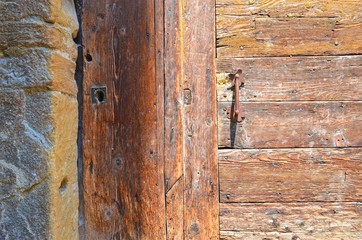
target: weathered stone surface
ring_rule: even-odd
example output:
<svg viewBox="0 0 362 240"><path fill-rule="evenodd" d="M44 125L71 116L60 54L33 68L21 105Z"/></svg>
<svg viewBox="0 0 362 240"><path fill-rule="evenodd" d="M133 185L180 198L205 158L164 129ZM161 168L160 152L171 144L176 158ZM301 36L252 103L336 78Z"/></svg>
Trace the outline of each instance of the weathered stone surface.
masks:
<svg viewBox="0 0 362 240"><path fill-rule="evenodd" d="M37 115L40 112L31 113L29 117L27 117L26 111L31 111L30 107L26 104L26 95L23 90L0 89L0 167L1 171L0 180L0 239L44 239L47 235L45 234L49 220L49 214L47 210L49 198L47 196L49 191L48 176L48 156L51 149L51 143L44 145L48 141L46 135L31 127L32 120L30 116L38 115L37 118L46 117L46 110L50 104L39 104L38 108L43 108L43 114ZM38 206L33 208L30 206ZM37 219L34 220L35 215Z"/></svg>
<svg viewBox="0 0 362 240"><path fill-rule="evenodd" d="M0 22L11 21L24 21L22 22L38 20L50 23L57 23L69 29L74 38L79 26L77 19L74 5L74 1L70 0L39 0L35 1L31 0L16 0L8 1L0 0L0 12L2 13L0 16Z"/></svg>
<svg viewBox="0 0 362 240"><path fill-rule="evenodd" d="M78 119L76 95L77 91L74 79L76 48L73 38L77 32L78 26L73 0L16 0L8 1L0 0L0 159L0 239L78 239L78 216L77 151L76 143Z"/></svg>
<svg viewBox="0 0 362 240"><path fill-rule="evenodd" d="M11 56L15 55L19 48L37 48L58 49L62 51L64 55L68 54L73 61L76 57L76 53L74 52L75 44L72 38L71 32L57 24L50 24L43 22L34 21L20 22L10 22L0 23L0 29L1 33L0 38L0 51L2 51L4 56Z"/></svg>
<svg viewBox="0 0 362 240"><path fill-rule="evenodd" d="M52 153L52 160L50 166L49 173L52 178L50 187L51 199L51 224L52 232L57 239L77 239L78 233L78 190L77 167L76 161L77 157L77 146L75 142L77 138L78 116L77 102L75 98L56 92L51 93L52 101L51 122L53 123L54 129L53 135L54 149ZM67 225L63 223L74 223Z"/></svg>
<svg viewBox="0 0 362 240"><path fill-rule="evenodd" d="M26 48L19 50L11 57L6 57L0 58L0 87L20 87L24 88L44 87L55 91L59 91L74 96L77 94L76 84L74 80L75 68L75 62L69 59L62 54L56 51L43 48L33 48L29 49Z"/></svg>

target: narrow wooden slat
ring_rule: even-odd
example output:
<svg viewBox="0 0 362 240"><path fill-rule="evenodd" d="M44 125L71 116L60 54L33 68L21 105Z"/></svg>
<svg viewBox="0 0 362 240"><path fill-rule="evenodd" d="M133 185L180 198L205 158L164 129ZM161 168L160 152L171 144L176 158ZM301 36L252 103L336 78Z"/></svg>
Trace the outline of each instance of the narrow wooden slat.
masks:
<svg viewBox="0 0 362 240"><path fill-rule="evenodd" d="M295 149L259 150L219 150L220 202L277 202L340 201L362 201L362 148L355 148L351 149Z"/></svg>
<svg viewBox="0 0 362 240"><path fill-rule="evenodd" d="M183 174L183 151L182 153L183 141L182 111L182 84L181 80L182 75L181 62L182 51L180 17L180 1L166 0L165 3L165 147L165 176L166 192L170 189Z"/></svg>
<svg viewBox="0 0 362 240"><path fill-rule="evenodd" d="M218 104L219 114L219 146L233 147L238 148L282 148L305 147L339 147L362 146L362 128L359 127L362 120L362 102L282 102L264 103L246 102L240 103L245 112L245 119L240 123L236 124L231 122L227 117L227 108L233 104L229 102L223 102Z"/></svg>
<svg viewBox="0 0 362 240"><path fill-rule="evenodd" d="M163 2L158 0L141 2L137 1L113 0L98 1L94 0L85 0L83 12L83 42L85 55L83 106L84 131L83 136L84 220L87 239L165 239L166 228L164 184L163 131L164 87L163 58L163 19L156 19L155 15L163 15ZM91 99L91 88L97 86L107 86L107 91L104 103L94 103Z"/></svg>
<svg viewBox="0 0 362 240"><path fill-rule="evenodd" d="M212 0L184 0L182 7L182 39L184 46L182 53L183 55L183 79L184 123L184 181L185 186L184 195L184 239L219 239L218 208L218 178L217 155L217 128L215 64L215 38L214 34L215 30L215 2Z"/></svg>
<svg viewBox="0 0 362 240"><path fill-rule="evenodd" d="M183 239L184 233L183 217L184 211L184 202L183 198L184 192L184 179L180 178L172 187L166 194L166 203L167 225L167 239L174 240Z"/></svg>
<svg viewBox="0 0 362 240"><path fill-rule="evenodd" d="M218 83L218 101L233 101L233 94L234 90L232 89L229 75L239 69L243 69L244 87L240 88L241 101L295 101L306 100L310 101L339 100L361 100L362 96L362 56L343 56L339 57L297 57L265 58L217 59Z"/></svg>
<svg viewBox="0 0 362 240"><path fill-rule="evenodd" d="M352 54L362 53L362 12L361 14L362 5L360 1L350 0L341 2L337 1L313 2L303 2L295 0L281 1L282 0L272 1L235 1L219 0L217 9L218 57L275 56L302 55L329 55Z"/></svg>
<svg viewBox="0 0 362 240"><path fill-rule="evenodd" d="M221 204L220 209L221 235L221 239L280 239L304 239L359 239L362 234L362 204L358 202L352 202L350 203L296 203L282 204L278 203L260 204Z"/></svg>

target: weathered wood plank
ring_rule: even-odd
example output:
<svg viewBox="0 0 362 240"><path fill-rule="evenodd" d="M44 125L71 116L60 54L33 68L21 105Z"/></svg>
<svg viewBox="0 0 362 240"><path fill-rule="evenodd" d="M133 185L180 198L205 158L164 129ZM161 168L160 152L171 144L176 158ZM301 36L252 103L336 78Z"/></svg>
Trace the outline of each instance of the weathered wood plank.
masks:
<svg viewBox="0 0 362 240"><path fill-rule="evenodd" d="M215 4L214 0L184 0L182 7L182 41L184 45L182 53L183 55L183 78L184 122L184 177L185 181L184 202L184 239L219 239L218 208L218 177L217 154L217 128L215 62L215 44L214 40L215 24Z"/></svg>
<svg viewBox="0 0 362 240"><path fill-rule="evenodd" d="M362 148L353 148L351 149L289 149L267 150L219 150L220 202L290 202L327 201L331 202L336 201L362 201Z"/></svg>
<svg viewBox="0 0 362 240"><path fill-rule="evenodd" d="M362 234L362 204L358 202L352 202L350 203L293 203L245 204L221 204L220 209L221 239L294 239L359 239Z"/></svg>
<svg viewBox="0 0 362 240"><path fill-rule="evenodd" d="M184 193L184 179L180 178L166 194L166 204L167 226L167 240L179 240L183 239L184 233L183 235L184 227L183 221L184 215L184 201L183 197Z"/></svg>
<svg viewBox="0 0 362 240"><path fill-rule="evenodd" d="M310 233L288 232L290 233L284 232L264 232L256 231L250 232L228 231L220 231L220 240L241 240L239 239L247 240L254 240L258 239L267 240L271 240L275 239L282 240L294 240L315 239L341 240L361 240L361 231L347 232L324 232Z"/></svg>
<svg viewBox="0 0 362 240"><path fill-rule="evenodd" d="M362 2L353 0L339 2L341 1L309 2L303 2L295 0L283 1L279 0L275 1L266 0L262 1L235 1L219 0L217 11L217 37L218 57L275 56L302 55L320 55L353 54L362 53Z"/></svg>
<svg viewBox="0 0 362 240"><path fill-rule="evenodd" d="M163 19L155 19L156 15L163 15L163 2L158 0L141 2L137 1L113 0L98 1L94 0L85 0L83 12L83 41L85 57L84 82L84 110L83 114L84 124L83 140L84 218L87 239L165 239L166 231L164 183L164 163L163 152L164 127L163 104L164 100L163 46ZM105 99L104 104L91 101L91 88L95 86L107 86L107 92L100 100Z"/></svg>
<svg viewBox="0 0 362 240"><path fill-rule="evenodd" d="M236 72L237 69L242 69L245 83L240 89L240 101L295 101L306 100L310 101L337 100L361 100L362 96L362 56L342 56L340 57L299 57L263 58L217 59L218 93L218 101L233 101L233 89L232 89L229 75Z"/></svg>
<svg viewBox="0 0 362 240"><path fill-rule="evenodd" d="M289 0L217 0L216 5L217 17L224 15L247 16L253 15L268 16L276 18L285 17L324 17L328 18L337 17L341 24L354 24L360 22L360 18L362 17L362 13L359 11L362 7L362 2L358 0L332 1L311 1Z"/></svg>
<svg viewBox="0 0 362 240"><path fill-rule="evenodd" d="M165 161L165 176L166 192L170 189L183 174L183 154L182 150L183 144L182 107L182 58L182 52L180 12L180 2L173 0L166 0L165 3L165 80Z"/></svg>
<svg viewBox="0 0 362 240"><path fill-rule="evenodd" d="M167 239L172 240L183 239L184 233L184 200L183 202L184 188L183 169L184 165L183 158L183 135L182 91L182 57L181 24L181 5L180 1L170 0L166 0L165 5L165 93L165 180L167 235Z"/></svg>
<svg viewBox="0 0 362 240"><path fill-rule="evenodd" d="M245 119L239 124L231 123L227 116L227 108L233 104L229 102L222 102L218 104L219 116L219 146L225 147L244 148L282 148L305 147L339 147L362 146L362 128L359 127L362 120L362 102L347 102L267 102L263 103L249 102L243 102L240 104L245 113Z"/></svg>

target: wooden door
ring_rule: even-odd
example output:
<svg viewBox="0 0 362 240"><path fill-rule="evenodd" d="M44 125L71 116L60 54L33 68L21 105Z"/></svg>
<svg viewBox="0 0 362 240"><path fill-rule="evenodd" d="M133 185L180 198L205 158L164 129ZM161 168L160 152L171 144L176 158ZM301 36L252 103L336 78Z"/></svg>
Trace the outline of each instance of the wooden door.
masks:
<svg viewBox="0 0 362 240"><path fill-rule="evenodd" d="M103 1L87 0L83 2L83 26L84 66L83 105L83 165L84 201L83 210L85 239L163 239L165 232L165 204L163 171L164 167L163 156L164 139L163 135L164 123L162 116L164 111L163 74L163 19L154 17L158 14L162 15L163 7L161 1L142 1L110 0Z"/></svg>
<svg viewBox="0 0 362 240"><path fill-rule="evenodd" d="M111 239L143 239L147 240L176 239L218 239L219 235L218 206L218 190L215 58L215 5L213 0L103 0L83 0L82 17L82 47L83 79L81 88L82 112L82 150L80 168L81 195L80 214L82 239L96 240Z"/></svg>
<svg viewBox="0 0 362 240"><path fill-rule="evenodd" d="M217 78L220 198L220 219L221 239L361 239L362 232L362 72L362 2L351 0L343 1L255 0L217 0ZM240 68L245 83L240 87L240 99L236 99L229 77ZM228 108L240 100L242 122L232 122L228 117Z"/></svg>

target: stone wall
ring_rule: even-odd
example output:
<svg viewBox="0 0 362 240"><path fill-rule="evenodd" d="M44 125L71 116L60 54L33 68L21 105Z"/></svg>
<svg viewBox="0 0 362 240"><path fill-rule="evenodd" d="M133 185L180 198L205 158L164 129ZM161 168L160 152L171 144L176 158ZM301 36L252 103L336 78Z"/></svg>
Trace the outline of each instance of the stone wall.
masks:
<svg viewBox="0 0 362 240"><path fill-rule="evenodd" d="M74 77L76 54L76 46L73 40L77 32L78 26L73 0L0 0L0 239L78 239L78 193L76 156L77 158L77 145L76 145L78 117L76 96L77 90Z"/></svg>

